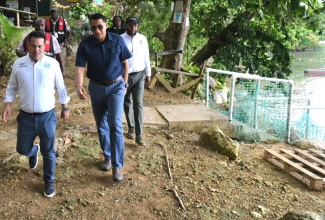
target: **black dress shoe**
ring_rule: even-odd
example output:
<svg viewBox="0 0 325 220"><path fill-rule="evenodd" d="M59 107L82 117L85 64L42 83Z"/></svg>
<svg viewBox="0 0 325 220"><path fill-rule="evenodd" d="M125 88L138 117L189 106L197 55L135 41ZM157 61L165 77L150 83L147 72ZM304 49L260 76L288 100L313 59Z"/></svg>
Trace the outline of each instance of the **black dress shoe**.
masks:
<svg viewBox="0 0 325 220"><path fill-rule="evenodd" d="M101 166L101 169L104 171L109 171L111 169L112 165L111 164L111 160L107 159L105 159Z"/></svg>
<svg viewBox="0 0 325 220"><path fill-rule="evenodd" d="M118 182L123 180L123 175L121 171L121 168L113 168L113 181Z"/></svg>

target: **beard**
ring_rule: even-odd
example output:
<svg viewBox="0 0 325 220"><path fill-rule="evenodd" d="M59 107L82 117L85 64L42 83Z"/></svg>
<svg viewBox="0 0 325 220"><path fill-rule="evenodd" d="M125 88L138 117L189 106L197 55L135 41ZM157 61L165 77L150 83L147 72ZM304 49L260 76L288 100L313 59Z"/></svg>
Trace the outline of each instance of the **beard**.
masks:
<svg viewBox="0 0 325 220"><path fill-rule="evenodd" d="M127 31L127 35L132 36L132 37L136 35L137 33L137 31L136 31L133 33L127 30L126 33Z"/></svg>

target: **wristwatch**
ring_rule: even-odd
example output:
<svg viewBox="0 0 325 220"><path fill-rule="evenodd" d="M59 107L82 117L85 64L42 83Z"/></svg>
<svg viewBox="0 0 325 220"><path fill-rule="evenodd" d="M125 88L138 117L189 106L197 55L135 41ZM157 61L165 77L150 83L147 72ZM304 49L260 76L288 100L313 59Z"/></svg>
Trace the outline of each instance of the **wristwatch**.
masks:
<svg viewBox="0 0 325 220"><path fill-rule="evenodd" d="M125 83L125 88L128 88L129 86L129 84L127 83Z"/></svg>
<svg viewBox="0 0 325 220"><path fill-rule="evenodd" d="M70 107L64 107L63 110L65 111L69 111L70 109Z"/></svg>

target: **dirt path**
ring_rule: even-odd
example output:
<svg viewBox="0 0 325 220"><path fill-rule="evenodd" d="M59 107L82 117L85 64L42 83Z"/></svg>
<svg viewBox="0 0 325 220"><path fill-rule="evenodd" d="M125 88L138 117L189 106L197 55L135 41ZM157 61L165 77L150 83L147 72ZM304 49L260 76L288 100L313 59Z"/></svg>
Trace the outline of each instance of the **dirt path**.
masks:
<svg viewBox="0 0 325 220"><path fill-rule="evenodd" d="M34 171L28 169L28 161L26 157L19 156L10 161L0 168L0 215L2 219L223 219L255 219L252 212L260 213L263 219L277 219L290 210L304 210L316 212L320 214L325 212L324 192L315 192L308 190L306 186L277 169L261 158L265 148L291 147L281 143L273 145L261 144L248 145L242 143L238 160L232 162L201 145L198 140L200 134L192 132L174 129L146 127L144 136L148 143L146 147L139 147L131 140L125 139L125 166L123 170L125 180L120 183L114 183L110 172L103 172L99 169L102 159L97 134L93 132L94 120L89 102L81 102L75 95L74 83L72 75L73 62L68 60L67 64L68 76L65 80L71 99L72 114L70 120L64 124L60 119L57 130L58 144L62 143L62 134L70 133L71 143L64 145L61 150L58 159L56 174L56 196L51 199L43 197L42 161ZM15 105L13 114L7 124L1 123L0 136L0 161L15 153L16 131L15 117L19 108ZM173 95L158 87L153 92L145 91L145 106L154 106L164 104L177 104L194 103L191 99L181 94ZM173 179L172 185L168 172L164 147L168 154L170 169ZM182 209L179 201L174 195L172 188L175 188L186 210ZM4 87L0 87L0 98L4 97Z"/></svg>

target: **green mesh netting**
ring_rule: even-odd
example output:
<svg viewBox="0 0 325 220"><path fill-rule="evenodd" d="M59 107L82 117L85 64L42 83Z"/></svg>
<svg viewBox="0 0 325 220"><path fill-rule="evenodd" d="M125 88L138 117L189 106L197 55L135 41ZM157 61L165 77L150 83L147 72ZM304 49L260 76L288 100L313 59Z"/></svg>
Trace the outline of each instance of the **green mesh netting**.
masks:
<svg viewBox="0 0 325 220"><path fill-rule="evenodd" d="M307 110L302 110L304 111L302 115L299 120L295 121L292 122L291 127L291 142L293 142L298 139L310 139L317 140L325 142L325 127L320 126L316 124L308 113Z"/></svg>
<svg viewBox="0 0 325 220"><path fill-rule="evenodd" d="M236 84L234 98L233 120L239 121L239 122L252 129L243 129L237 138L240 140L245 140L244 136L259 132L259 135L269 138L271 136L273 140L282 141L287 141L288 107L289 95L290 87L289 83L264 81L248 80L242 80ZM291 114L291 128L290 143L300 138L307 139L311 139L325 141L325 127L318 126L314 123L305 109L295 109ZM228 103L216 104L216 103L212 93L210 91L209 98L209 104L210 108L215 109L229 117L229 93L228 95ZM205 87L201 92L202 96L205 96Z"/></svg>

